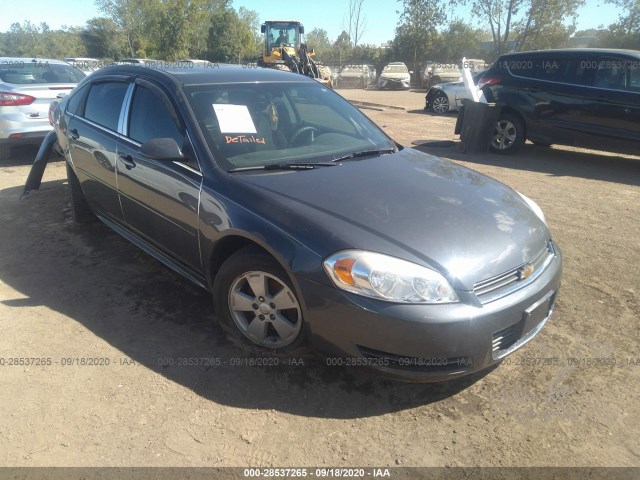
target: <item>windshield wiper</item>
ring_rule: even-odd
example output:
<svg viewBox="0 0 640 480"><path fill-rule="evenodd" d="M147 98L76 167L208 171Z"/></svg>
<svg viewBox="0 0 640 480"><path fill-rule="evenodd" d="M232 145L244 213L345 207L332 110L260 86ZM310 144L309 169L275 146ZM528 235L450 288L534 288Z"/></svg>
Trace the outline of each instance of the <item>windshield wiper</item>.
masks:
<svg viewBox="0 0 640 480"><path fill-rule="evenodd" d="M317 167L327 167L336 166L336 163L320 162L315 163L313 162L292 162L290 163L276 163L272 164L251 166L234 168L227 171L227 173L258 170L306 170L313 169Z"/></svg>
<svg viewBox="0 0 640 480"><path fill-rule="evenodd" d="M369 156L380 155L394 153L397 151L394 149L373 149L371 150L367 150L356 152L339 157L331 160L333 163L337 163L343 161L354 159L361 158Z"/></svg>

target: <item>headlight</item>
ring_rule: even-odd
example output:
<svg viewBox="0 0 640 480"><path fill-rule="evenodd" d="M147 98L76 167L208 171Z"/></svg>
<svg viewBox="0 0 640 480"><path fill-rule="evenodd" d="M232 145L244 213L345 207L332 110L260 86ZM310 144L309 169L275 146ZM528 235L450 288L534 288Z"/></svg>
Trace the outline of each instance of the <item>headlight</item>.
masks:
<svg viewBox="0 0 640 480"><path fill-rule="evenodd" d="M536 203L528 197L523 194L519 192L517 192L523 199L528 205L531 209L538 217L546 225L547 225L546 219L542 210L537 203Z"/></svg>
<svg viewBox="0 0 640 480"><path fill-rule="evenodd" d="M454 290L443 276L431 269L400 259L377 253L355 250L347 250L333 255L324 261L324 268L336 286L344 290L361 295L391 302L429 304L458 302L458 297Z"/></svg>

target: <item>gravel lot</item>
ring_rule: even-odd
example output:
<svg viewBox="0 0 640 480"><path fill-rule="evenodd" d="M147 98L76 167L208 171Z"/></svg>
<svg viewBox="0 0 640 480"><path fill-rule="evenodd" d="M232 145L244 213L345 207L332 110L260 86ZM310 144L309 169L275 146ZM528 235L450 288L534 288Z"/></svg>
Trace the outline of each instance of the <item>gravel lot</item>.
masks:
<svg viewBox="0 0 640 480"><path fill-rule="evenodd" d="M453 139L454 116L436 116L423 112L424 91L390 92L347 90L339 92L349 99L403 106L405 110L362 110L399 142L452 160L506 183L540 203L565 257L565 273L555 315L536 339L484 376L441 384L403 384L371 378L358 371L324 366L321 361L304 358L305 366L237 367L241 355L213 321L210 297L100 224L79 227L71 221L63 161L48 166L41 191L19 199L35 150L16 150L14 158L0 165L0 401L0 466L615 466L640 466L640 301L640 159L567 148L525 146L521 156L464 155L456 148L415 147L414 143ZM213 358L209 366L166 366L160 364L184 358ZM45 359L38 364L20 365L20 358ZM85 358L96 358L109 365L86 365Z"/></svg>

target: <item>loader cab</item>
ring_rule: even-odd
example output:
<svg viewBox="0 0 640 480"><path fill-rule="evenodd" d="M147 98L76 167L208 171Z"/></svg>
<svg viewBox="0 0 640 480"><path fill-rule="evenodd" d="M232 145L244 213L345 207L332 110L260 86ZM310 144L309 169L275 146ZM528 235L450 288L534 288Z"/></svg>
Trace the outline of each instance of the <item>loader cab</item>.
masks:
<svg viewBox="0 0 640 480"><path fill-rule="evenodd" d="M298 52L304 32L304 26L298 22L288 21L267 21L261 27L261 31L264 36L264 52L263 54L265 62L275 61L280 59L280 49L284 47L289 55L294 55Z"/></svg>

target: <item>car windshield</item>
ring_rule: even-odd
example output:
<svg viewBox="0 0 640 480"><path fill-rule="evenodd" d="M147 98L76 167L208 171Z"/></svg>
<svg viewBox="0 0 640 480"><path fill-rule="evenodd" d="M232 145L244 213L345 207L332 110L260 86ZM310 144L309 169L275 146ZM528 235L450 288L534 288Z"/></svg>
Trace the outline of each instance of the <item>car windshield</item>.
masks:
<svg viewBox="0 0 640 480"><path fill-rule="evenodd" d="M348 67L344 67L342 71L343 73L348 72L361 72L365 69L364 68L363 66L346 66Z"/></svg>
<svg viewBox="0 0 640 480"><path fill-rule="evenodd" d="M292 83L281 83L201 85L185 87L185 92L203 133L214 155L216 162L225 170L246 167L255 167L278 163L304 162L309 163L327 162L352 153L373 150L396 149L394 142L352 105L334 92L318 83Z"/></svg>
<svg viewBox="0 0 640 480"><path fill-rule="evenodd" d="M45 61L41 62L30 62L16 61L12 62L0 63L0 81L15 84L39 84L62 83L78 83L87 75L79 69L67 64L51 64Z"/></svg>
<svg viewBox="0 0 640 480"><path fill-rule="evenodd" d="M388 73L408 73L408 70L406 66L402 65L388 65L384 68L383 72Z"/></svg>

